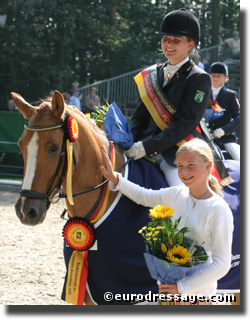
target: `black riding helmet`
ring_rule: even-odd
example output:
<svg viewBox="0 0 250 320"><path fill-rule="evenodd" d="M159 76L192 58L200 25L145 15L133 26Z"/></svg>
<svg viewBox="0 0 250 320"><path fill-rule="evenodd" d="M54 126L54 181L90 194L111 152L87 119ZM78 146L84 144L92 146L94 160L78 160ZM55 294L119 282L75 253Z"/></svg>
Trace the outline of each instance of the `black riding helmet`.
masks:
<svg viewBox="0 0 250 320"><path fill-rule="evenodd" d="M210 70L210 75L211 73L218 74L226 74L224 75L228 76L228 70L227 66L224 63L220 62L216 62L212 64Z"/></svg>
<svg viewBox="0 0 250 320"><path fill-rule="evenodd" d="M190 38L195 41L196 44L198 45L200 38L200 25L198 20L192 13L187 10L183 8L180 9L172 11L165 16L162 22L160 29L160 31L156 33L161 35L180 36L185 36Z"/></svg>

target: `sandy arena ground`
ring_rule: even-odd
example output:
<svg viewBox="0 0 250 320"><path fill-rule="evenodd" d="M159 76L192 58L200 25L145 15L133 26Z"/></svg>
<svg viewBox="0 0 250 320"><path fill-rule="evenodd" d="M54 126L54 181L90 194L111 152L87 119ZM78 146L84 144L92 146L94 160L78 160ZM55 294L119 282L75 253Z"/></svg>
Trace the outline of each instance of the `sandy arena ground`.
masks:
<svg viewBox="0 0 250 320"><path fill-rule="evenodd" d="M58 204L52 205L43 224L33 227L22 225L16 215L14 206L18 196L18 192L3 191L3 186L0 190L0 251L1 255L0 274L1 281L0 288L0 305L67 305L60 299L63 286L65 273L65 266L63 256L63 247L62 228L66 222L59 217L65 207L64 200L60 200Z"/></svg>

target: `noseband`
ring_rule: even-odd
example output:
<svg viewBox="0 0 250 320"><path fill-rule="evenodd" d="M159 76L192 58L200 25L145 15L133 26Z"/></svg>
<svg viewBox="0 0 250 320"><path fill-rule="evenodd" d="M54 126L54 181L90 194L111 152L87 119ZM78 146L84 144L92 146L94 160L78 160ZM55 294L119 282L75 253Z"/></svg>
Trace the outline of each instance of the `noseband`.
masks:
<svg viewBox="0 0 250 320"><path fill-rule="evenodd" d="M44 200L46 205L47 209L49 209L51 203L57 191L59 191L61 187L65 174L67 162L67 151L66 144L67 136L65 126L66 121L58 125L41 127L32 127L27 124L24 125L24 128L30 131L35 131L37 132L53 130L63 128L64 130L64 134L59 161L54 175L51 184L50 184L46 193L42 193L30 190L24 189L20 191L20 197L24 197L32 199ZM82 194L98 189L106 184L109 180L107 179L100 184L92 188L77 193L73 193L72 197ZM52 191L52 189L56 178L59 174L62 167L62 172L57 185ZM67 194L59 192L59 198L66 198Z"/></svg>

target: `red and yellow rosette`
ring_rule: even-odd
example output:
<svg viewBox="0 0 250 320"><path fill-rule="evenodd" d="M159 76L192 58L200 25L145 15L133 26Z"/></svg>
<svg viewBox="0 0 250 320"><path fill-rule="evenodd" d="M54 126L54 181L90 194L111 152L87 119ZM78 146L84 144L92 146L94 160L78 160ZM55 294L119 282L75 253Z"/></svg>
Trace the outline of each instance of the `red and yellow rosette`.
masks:
<svg viewBox="0 0 250 320"><path fill-rule="evenodd" d="M63 231L63 236L67 244L73 249L79 251L85 251L90 249L93 245L95 241L95 230L94 228L87 219L83 218L79 218L75 217L77 218L71 218L65 225Z"/></svg>
<svg viewBox="0 0 250 320"><path fill-rule="evenodd" d="M63 232L63 236L66 242L73 250L69 260L67 273L66 275L64 287L62 295L62 299L69 303L76 305L82 305L84 304L86 288L88 272L88 262L87 258L88 254L88 250L92 247L95 241L95 230L88 220L84 218L79 218L75 217L68 220L64 227Z"/></svg>
<svg viewBox="0 0 250 320"><path fill-rule="evenodd" d="M79 136L79 129L77 121L73 116L69 116L67 119L67 125L68 137L71 143L77 140Z"/></svg>

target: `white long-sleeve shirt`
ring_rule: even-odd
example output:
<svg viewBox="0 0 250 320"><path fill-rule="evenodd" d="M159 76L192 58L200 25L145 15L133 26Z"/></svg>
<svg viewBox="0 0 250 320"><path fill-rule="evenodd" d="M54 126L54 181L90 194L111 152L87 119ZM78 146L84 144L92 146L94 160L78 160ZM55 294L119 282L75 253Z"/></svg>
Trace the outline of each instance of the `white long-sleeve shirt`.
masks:
<svg viewBox="0 0 250 320"><path fill-rule="evenodd" d="M229 271L231 263L231 250L233 227L233 215L227 203L219 196L215 194L208 199L197 199L193 209L193 201L189 193L189 188L183 185L175 187L165 188L158 190L145 189L123 178L120 173L119 179L119 183L115 188L113 183L109 182L110 189L114 191L119 190L126 196L138 204L145 206L152 207L159 205L165 205L175 209L172 219L177 219L181 217L179 228L188 227L190 231L187 235L191 238L196 239L201 245L204 241L203 247L208 255L208 260L200 265L197 271L177 282L178 290L181 294L191 295L192 294L196 295L200 294L207 297L216 294L217 282L222 277Z"/></svg>

